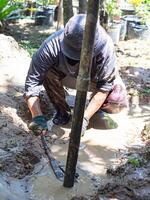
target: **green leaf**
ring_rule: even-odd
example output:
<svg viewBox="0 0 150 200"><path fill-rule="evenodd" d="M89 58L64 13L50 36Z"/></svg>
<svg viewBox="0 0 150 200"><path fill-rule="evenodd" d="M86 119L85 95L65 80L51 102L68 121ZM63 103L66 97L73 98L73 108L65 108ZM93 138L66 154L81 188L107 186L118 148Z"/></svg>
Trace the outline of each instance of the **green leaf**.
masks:
<svg viewBox="0 0 150 200"><path fill-rule="evenodd" d="M138 158L130 157L132 158L128 158L128 163L132 165L134 167L139 167L140 166L140 162Z"/></svg>
<svg viewBox="0 0 150 200"><path fill-rule="evenodd" d="M149 94L150 94L150 88L145 88L143 91L144 93Z"/></svg>
<svg viewBox="0 0 150 200"><path fill-rule="evenodd" d="M8 2L8 0L0 0L0 13L2 9L3 11L3 7L4 8L7 6Z"/></svg>
<svg viewBox="0 0 150 200"><path fill-rule="evenodd" d="M11 5L13 6L6 7L6 8L1 11L3 12L0 12L0 20L2 20L6 18L10 13L18 8L18 6L16 5Z"/></svg>

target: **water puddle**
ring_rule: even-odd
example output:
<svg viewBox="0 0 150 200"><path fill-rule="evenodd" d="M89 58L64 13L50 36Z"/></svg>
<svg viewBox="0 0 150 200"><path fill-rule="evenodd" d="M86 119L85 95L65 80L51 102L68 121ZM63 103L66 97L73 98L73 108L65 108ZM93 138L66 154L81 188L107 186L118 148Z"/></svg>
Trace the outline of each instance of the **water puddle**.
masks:
<svg viewBox="0 0 150 200"><path fill-rule="evenodd" d="M25 190L26 186L24 185L24 181L22 181L15 179L9 178L5 178L1 176L0 177L0 199L3 200L19 200L19 199L23 200L27 200L26 189Z"/></svg>
<svg viewBox="0 0 150 200"><path fill-rule="evenodd" d="M32 193L32 197L33 195L34 199L41 200L69 200L73 197L79 195L89 195L94 194L96 188L94 186L91 179L87 177L87 175L83 173L80 172L80 179L79 177L78 182L75 183L74 187L70 188L64 188L62 184L62 182L56 180L56 179L53 175L47 176L38 176L34 182L33 190Z"/></svg>
<svg viewBox="0 0 150 200"><path fill-rule="evenodd" d="M82 170L77 170L80 175L79 179L78 180L72 188L64 188L63 186L63 182L57 180L53 173L53 172L47 161L48 160L43 159L40 163L36 165L35 169L32 174L33 175L28 176L21 180L16 179L12 178L0 177L0 200L54 200L70 200L73 196L82 195L90 195L94 193L96 188L94 185L92 180Z"/></svg>

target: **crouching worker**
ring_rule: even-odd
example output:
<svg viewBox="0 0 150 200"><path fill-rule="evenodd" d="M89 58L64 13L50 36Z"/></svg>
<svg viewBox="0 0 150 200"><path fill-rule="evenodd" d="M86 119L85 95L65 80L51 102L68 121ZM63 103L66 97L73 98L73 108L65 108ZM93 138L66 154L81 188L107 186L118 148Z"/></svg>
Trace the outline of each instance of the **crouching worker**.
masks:
<svg viewBox="0 0 150 200"><path fill-rule="evenodd" d="M64 29L56 32L46 39L36 53L33 55L29 70L26 78L25 87L25 98L32 115L32 121L28 128L36 132L38 130L47 130L47 124L40 107L39 94L41 85L43 85L50 100L56 109L56 113L53 119L53 123L57 125L63 125L68 123L71 117L71 110L65 99L65 94L63 86L63 81L67 76L71 79L76 79L78 75L81 49L85 25L86 15L84 14L79 14L74 16L69 20ZM82 133L85 131L91 117L100 109L109 113L117 113L127 106L127 101L126 90L117 70L116 58L113 43L112 41L103 28L97 23L95 38L94 47L91 69L91 78L90 85L92 86L93 94L91 99L85 110L83 122Z"/></svg>

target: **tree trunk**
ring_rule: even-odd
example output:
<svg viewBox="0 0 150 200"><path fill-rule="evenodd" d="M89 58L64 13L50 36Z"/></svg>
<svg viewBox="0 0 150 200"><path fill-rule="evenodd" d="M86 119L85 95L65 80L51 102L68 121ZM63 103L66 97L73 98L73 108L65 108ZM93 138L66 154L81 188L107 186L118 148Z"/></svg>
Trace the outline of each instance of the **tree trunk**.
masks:
<svg viewBox="0 0 150 200"><path fill-rule="evenodd" d="M86 13L87 7L87 0L79 0L79 13Z"/></svg>
<svg viewBox="0 0 150 200"><path fill-rule="evenodd" d="M108 24L108 15L104 7L104 0L100 1L100 23L102 27L106 30L107 30Z"/></svg>
<svg viewBox="0 0 150 200"><path fill-rule="evenodd" d="M59 0L58 8L57 21L57 29L56 27L57 30L61 28L63 24L63 9L62 4L63 6L63 0Z"/></svg>
<svg viewBox="0 0 150 200"><path fill-rule="evenodd" d="M88 87L90 79L90 75L92 60L92 55L94 44L95 33L99 7L99 0L89 0L88 3L88 7L86 21L85 29L84 33L82 49L81 54L81 58L79 70L79 74L77 78L77 83L76 87L77 89L77 93L75 102L74 115L73 113L72 127L70 137L69 147L68 152L66 168L65 174L64 183L63 182L64 187L71 187L74 185L74 181L78 156L79 147L80 145L81 131L83 120L85 105Z"/></svg>
<svg viewBox="0 0 150 200"><path fill-rule="evenodd" d="M64 19L64 27L65 25L68 21L73 15L73 11L72 0L63 0L63 5Z"/></svg>

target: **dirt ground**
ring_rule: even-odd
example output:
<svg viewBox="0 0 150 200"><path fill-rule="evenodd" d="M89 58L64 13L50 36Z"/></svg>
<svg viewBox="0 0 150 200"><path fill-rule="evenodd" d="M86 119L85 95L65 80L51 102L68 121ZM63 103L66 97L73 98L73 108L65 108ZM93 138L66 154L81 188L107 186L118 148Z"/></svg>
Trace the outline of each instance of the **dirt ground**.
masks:
<svg viewBox="0 0 150 200"><path fill-rule="evenodd" d="M33 133L28 130L28 124L31 120L31 116L23 97L23 87L25 79L25 75L28 69L28 65L30 61L30 55L17 44L20 44L27 49L35 51L44 39L56 29L54 28L36 26L31 22L24 21L17 24L11 24L5 35L11 35L13 38L0 35L2 43L0 46L0 66L1 70L0 93L0 133L1 137L0 144L0 172L1 176L22 179L33 172L36 164L39 163L42 157L46 157L39 138L33 135ZM100 186L95 194L91 196L75 197L71 200L108 200L106 199L131 200L135 199L144 200L150 200L150 123L149 125L150 117L150 53L149 48L150 44L150 40L144 41L135 39L137 40L120 41L116 48L119 70L127 88L130 105L129 113L128 114L132 121L134 117L135 129L138 127L139 119L143 118L143 123L145 126L139 130L140 134L137 136L140 142L133 146L128 147L125 151L121 153L118 159L118 165L107 168L107 176L109 177L109 181L104 185ZM45 93L41 94L42 104L42 109L47 118L51 118L54 112L53 106L48 101ZM60 135L56 133L55 137L46 137L50 145L57 141L60 144L67 141L62 139ZM22 65L24 70L20 69ZM133 137L132 136L132 132L128 133Z"/></svg>

